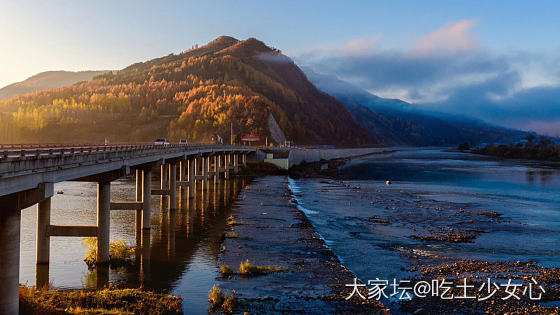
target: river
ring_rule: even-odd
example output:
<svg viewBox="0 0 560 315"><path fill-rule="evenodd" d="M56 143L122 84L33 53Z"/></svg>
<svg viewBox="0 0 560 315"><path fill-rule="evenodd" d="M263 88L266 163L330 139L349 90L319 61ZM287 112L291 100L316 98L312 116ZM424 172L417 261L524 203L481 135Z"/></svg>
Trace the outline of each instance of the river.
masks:
<svg viewBox="0 0 560 315"><path fill-rule="evenodd" d="M384 155L372 156L351 161L340 169L340 179L290 179L291 190L301 209L306 213L316 230L345 265L363 282L372 279L407 279L418 274L410 268L410 257L444 257L502 261L535 261L542 266L560 266L560 169L558 164L530 161L497 160L491 157L447 151L443 149L410 149ZM454 243L420 239L416 237L451 231L461 231L476 236L471 241Z"/></svg>
<svg viewBox="0 0 560 315"><path fill-rule="evenodd" d="M135 288L141 286L159 291L167 292L185 297L183 307L191 314L206 314L208 292L214 284L219 272L217 262L227 217L237 194L248 180L234 177L230 180L211 181L206 190L200 183L196 185L195 199L186 199L187 193L184 189L178 198L178 210L168 211L166 197L152 197L152 217L149 248L147 257L143 262L128 269L122 268L101 270L109 274L102 277L94 270L89 270L83 259L88 249L82 237L51 237L50 262L48 270L41 268L36 272L35 255L35 238L36 206L22 210L22 224L20 266L20 284L35 285L37 277L48 277L51 287L55 289L75 289L80 288L93 289L108 284ZM62 225L96 225L96 183L65 182L55 185L55 195L52 199L51 224ZM111 241L124 240L130 245L136 245L135 218L135 211L111 211ZM113 182L111 187L112 201L132 200L135 195L134 177L127 177Z"/></svg>

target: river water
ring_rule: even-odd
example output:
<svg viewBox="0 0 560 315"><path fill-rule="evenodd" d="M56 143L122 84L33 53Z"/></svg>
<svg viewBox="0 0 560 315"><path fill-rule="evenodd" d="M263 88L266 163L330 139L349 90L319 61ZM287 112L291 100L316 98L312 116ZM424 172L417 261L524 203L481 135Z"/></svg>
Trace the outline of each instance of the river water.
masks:
<svg viewBox="0 0 560 315"><path fill-rule="evenodd" d="M197 183L194 199L187 198L187 191L182 190L178 199L178 210L169 211L167 197L153 197L151 231L145 239L150 239L150 245L142 256L142 263L137 262L133 267L112 269L89 270L83 259L88 249L82 237L51 237L50 262L48 269L41 267L36 271L35 256L35 238L36 206L22 210L21 258L20 263L20 283L34 285L38 278L47 278L53 288L58 289L92 288L102 287L108 284L134 288L141 287L176 294L184 297L183 309L190 314L205 314L208 304L208 292L215 283L220 270L216 262L220 251L221 237L226 225L226 219L237 194L248 179L234 177L230 180L211 180L207 188ZM51 224L60 225L96 225L96 183L65 182L55 185L55 195L52 199ZM111 241L124 240L130 245L136 245L141 236L135 233L135 211L111 211ZM135 192L134 178L128 177L111 183L112 201L134 200Z"/></svg>
<svg viewBox="0 0 560 315"><path fill-rule="evenodd" d="M416 274L410 267L409 256L461 258L501 261L533 260L544 266L560 266L560 170L558 164L522 161L503 161L484 156L450 152L440 149L411 149L390 154L353 160L341 169L341 179L334 180L316 179L290 179L291 190L300 207L307 215L317 231L340 259L362 281L373 279L409 279ZM470 242L453 243L422 239L416 237L449 230L468 233L477 236ZM498 212L502 216L490 215L490 211Z"/></svg>

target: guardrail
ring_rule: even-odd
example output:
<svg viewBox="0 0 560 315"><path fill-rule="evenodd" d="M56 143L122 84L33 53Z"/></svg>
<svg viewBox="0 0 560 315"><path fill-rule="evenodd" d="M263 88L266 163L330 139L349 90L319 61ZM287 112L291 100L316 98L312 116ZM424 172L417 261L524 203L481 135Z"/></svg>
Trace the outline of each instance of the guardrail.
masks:
<svg viewBox="0 0 560 315"><path fill-rule="evenodd" d="M201 149L224 148L222 149L248 148L245 146L218 145L206 144L164 144L160 145L152 144L129 144L125 145L63 145L55 145L51 146L39 145L34 146L30 145L25 147L17 147L4 145L0 145L0 162L4 160L11 159L25 158L29 157L34 158L55 157L81 155L111 152L111 153L124 152L128 152L144 150L167 150L172 149L173 152L186 149Z"/></svg>

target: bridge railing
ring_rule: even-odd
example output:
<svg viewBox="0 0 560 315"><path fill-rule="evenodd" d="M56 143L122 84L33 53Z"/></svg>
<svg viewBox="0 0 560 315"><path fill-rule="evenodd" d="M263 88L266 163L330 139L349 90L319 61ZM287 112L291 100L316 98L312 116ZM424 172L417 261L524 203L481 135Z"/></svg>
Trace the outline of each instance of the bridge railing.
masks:
<svg viewBox="0 0 560 315"><path fill-rule="evenodd" d="M114 143L110 144L88 143L40 143L32 144L34 143L24 144L0 144L0 150L28 149L43 148L60 148L83 147L99 147L103 146L107 147L134 146L157 145L152 142L137 142L133 143ZM205 143L183 144L177 144L165 144L164 146L170 147L175 146L190 146L213 145L218 145L213 143Z"/></svg>
<svg viewBox="0 0 560 315"><path fill-rule="evenodd" d="M69 156L112 152L110 153L139 151L150 150L163 150L175 152L187 149L214 149L218 148L226 150L229 149L247 149L247 146L238 146L207 144L167 144L163 145L149 144L128 144L126 145L88 145L84 146L80 145L57 145L49 146L41 145L17 148L12 145L9 146L5 145L0 146L0 162L10 159L35 158L41 158Z"/></svg>

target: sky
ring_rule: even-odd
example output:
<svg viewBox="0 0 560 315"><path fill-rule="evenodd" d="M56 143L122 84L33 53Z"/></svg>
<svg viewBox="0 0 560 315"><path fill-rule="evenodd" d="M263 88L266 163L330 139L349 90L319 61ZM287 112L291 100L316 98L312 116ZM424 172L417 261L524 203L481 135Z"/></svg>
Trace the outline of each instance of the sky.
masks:
<svg viewBox="0 0 560 315"><path fill-rule="evenodd" d="M399 98L414 103L420 108L474 116L499 125L560 135L560 6L558 1L333 1L172 1L152 1L126 0L117 1L17 0L0 0L0 87L48 70L97 70L120 69L132 63L183 51L197 44L202 45L221 35L228 35L241 39L255 37L282 51L300 65L307 66L320 73L331 74L383 97Z"/></svg>

